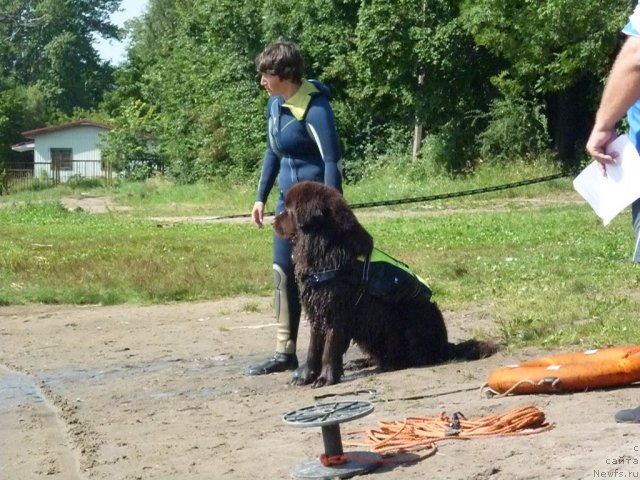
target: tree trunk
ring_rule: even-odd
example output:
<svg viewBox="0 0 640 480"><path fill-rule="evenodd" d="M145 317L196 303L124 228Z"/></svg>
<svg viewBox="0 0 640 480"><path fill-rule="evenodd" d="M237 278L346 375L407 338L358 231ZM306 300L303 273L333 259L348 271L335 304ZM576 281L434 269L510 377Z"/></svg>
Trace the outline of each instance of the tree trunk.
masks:
<svg viewBox="0 0 640 480"><path fill-rule="evenodd" d="M547 101L549 132L559 159L565 164L577 161L579 155L583 150L590 131L590 126L593 120L590 105L588 105L589 91L589 82L583 79L563 91L548 94Z"/></svg>

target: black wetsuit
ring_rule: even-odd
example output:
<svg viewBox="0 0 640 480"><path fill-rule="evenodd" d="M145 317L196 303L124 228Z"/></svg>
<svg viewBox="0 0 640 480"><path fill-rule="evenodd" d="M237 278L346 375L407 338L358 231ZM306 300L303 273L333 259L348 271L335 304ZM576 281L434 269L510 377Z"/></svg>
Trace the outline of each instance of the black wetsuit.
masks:
<svg viewBox="0 0 640 480"><path fill-rule="evenodd" d="M256 199L265 203L277 177L279 190L279 196L276 207L276 215L284 209L284 198L288 190L297 182L306 180L322 182L342 191L342 179L340 161L340 148L335 126L333 112L329 102L330 97L328 87L316 80L303 82L297 93L286 102L282 96L270 97L267 106L267 130L268 142ZM274 235L274 263L280 266L285 273L292 278L293 270L291 263L291 246L289 242Z"/></svg>
<svg viewBox="0 0 640 480"><path fill-rule="evenodd" d="M342 179L340 159L340 150L328 88L317 80L304 80L294 96L285 101L282 96L270 96L267 106L267 145L256 200L265 203L277 177L279 194L276 206L276 214L283 212L286 193L297 182L306 180L322 182L335 188L342 192ZM288 309L290 318L290 329L292 340L296 340L301 310L298 288L295 281L291 256L292 250L291 242L277 236L274 231L273 246L273 263L278 266L289 279L286 283ZM281 280L276 272L274 278L277 291Z"/></svg>

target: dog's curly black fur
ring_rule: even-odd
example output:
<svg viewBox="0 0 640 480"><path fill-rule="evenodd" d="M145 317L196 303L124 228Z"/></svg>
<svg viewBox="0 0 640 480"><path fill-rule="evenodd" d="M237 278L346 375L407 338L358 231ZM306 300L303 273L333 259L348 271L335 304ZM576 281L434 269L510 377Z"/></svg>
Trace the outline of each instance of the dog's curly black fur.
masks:
<svg viewBox="0 0 640 480"><path fill-rule="evenodd" d="M472 340L456 345L449 343L444 319L437 305L428 299L420 299L391 303L361 291L358 283L339 279L312 285L308 281L309 277L319 272L344 271L358 267L358 258L370 254L373 247L373 239L358 221L352 210L337 190L317 182L299 182L286 194L285 209L276 219L274 226L277 234L292 241L296 280L299 286L302 304L311 327L311 334L306 363L295 374L292 382L299 385L312 383L316 387L338 383L343 375L343 357L352 339L369 358L372 364L383 370L393 370L434 364L452 359L475 359L490 355L497 350L491 343Z"/></svg>

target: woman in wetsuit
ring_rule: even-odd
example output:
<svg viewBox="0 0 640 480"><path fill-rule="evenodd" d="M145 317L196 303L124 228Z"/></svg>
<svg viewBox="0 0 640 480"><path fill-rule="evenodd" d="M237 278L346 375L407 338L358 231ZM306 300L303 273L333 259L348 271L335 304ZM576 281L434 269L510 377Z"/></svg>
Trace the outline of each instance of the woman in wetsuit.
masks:
<svg viewBox="0 0 640 480"><path fill-rule="evenodd" d="M252 210L252 221L258 228L262 228L266 200L277 178L279 194L276 207L276 215L284 209L284 199L288 190L297 182L306 180L322 182L342 192L342 181L339 143L328 88L320 81L303 79L303 61L299 50L293 42L279 41L266 47L256 58L256 68L261 77L260 83L270 96L267 105L267 146L258 187L256 201ZM248 372L251 376L298 369L296 343L301 313L301 307L291 259L291 243L274 234L273 263L275 291L275 310L277 329L275 353L264 362L250 366Z"/></svg>

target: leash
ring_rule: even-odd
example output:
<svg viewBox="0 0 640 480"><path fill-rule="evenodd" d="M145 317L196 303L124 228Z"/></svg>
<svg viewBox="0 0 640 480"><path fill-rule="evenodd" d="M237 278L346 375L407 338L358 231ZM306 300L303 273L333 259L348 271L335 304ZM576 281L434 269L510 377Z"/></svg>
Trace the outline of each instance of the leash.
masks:
<svg viewBox="0 0 640 480"><path fill-rule="evenodd" d="M410 203L422 203L437 200L453 198L503 190L545 182L573 175L570 173L558 173L552 175L505 184L486 187L442 194L437 194L426 196L401 199L360 203L350 205L352 209L367 208L372 207L398 205Z"/></svg>
<svg viewBox="0 0 640 480"><path fill-rule="evenodd" d="M504 190L541 183L574 175L573 171L566 173L559 173L541 177L510 183L455 192L408 198L387 200L350 204L351 209L356 209L386 206L400 205L414 203L424 203L438 200L454 198ZM237 214L222 216L207 217L207 220L220 220L251 217L250 213L246 214ZM275 216L275 212L271 211L264 214L266 216Z"/></svg>

